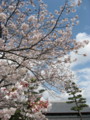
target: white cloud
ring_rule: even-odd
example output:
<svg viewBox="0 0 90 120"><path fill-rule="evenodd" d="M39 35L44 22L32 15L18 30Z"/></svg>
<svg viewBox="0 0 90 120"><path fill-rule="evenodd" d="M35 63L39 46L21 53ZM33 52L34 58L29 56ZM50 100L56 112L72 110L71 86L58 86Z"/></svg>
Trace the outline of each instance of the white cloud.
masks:
<svg viewBox="0 0 90 120"><path fill-rule="evenodd" d="M58 94L58 93L51 89L52 90L48 89L48 86L47 89L42 86L44 85L40 84L37 90L36 89L37 92L42 89L46 90L42 93L42 95L41 100L45 100L46 101L47 100L51 102L59 102L67 98L67 94L65 93L62 94ZM64 94L64 99L63 97Z"/></svg>
<svg viewBox="0 0 90 120"><path fill-rule="evenodd" d="M57 93L52 90L47 90L43 93L43 97L46 101L47 100L51 102L60 102L62 98L61 99L61 95Z"/></svg>
<svg viewBox="0 0 90 120"><path fill-rule="evenodd" d="M77 70L74 71L76 74L79 81L76 82L82 87L83 91L83 98L84 96L87 100L87 102L90 106L90 92L89 94L90 90L90 67L88 66L86 66L85 65L90 63L90 39L90 35L89 35L85 33L78 33L76 36L76 40L81 42L85 40L88 40L89 42L89 44L84 47L85 48L80 48L78 52L80 54L87 54L87 56L85 57L82 55L78 55L73 52L71 53L72 57L72 59L75 59L76 57L77 61L73 63L72 63L71 67L73 68L77 68L79 70ZM78 66L82 66L84 65L84 67L81 68L83 69L79 69L78 67Z"/></svg>
<svg viewBox="0 0 90 120"><path fill-rule="evenodd" d="M79 77L80 81L79 83L83 90L83 98L84 96L87 100L87 102L90 106L90 68L84 68L75 72L80 74L80 79Z"/></svg>
<svg viewBox="0 0 90 120"><path fill-rule="evenodd" d="M72 67L74 67L76 65L81 65L86 63L90 61L90 39L90 35L89 35L85 33L78 33L76 36L76 40L82 42L80 41L88 40L89 42L89 44L84 47L85 48L80 48L78 51L79 54L75 54L74 52L71 53L72 59L75 59L76 57L77 61L73 63L72 62ZM83 56L83 54L86 54L88 56Z"/></svg>
<svg viewBox="0 0 90 120"><path fill-rule="evenodd" d="M78 84L79 85L82 87L83 91L83 98L84 96L87 100L87 102L90 106L90 92L89 94L90 90L90 69L88 65L88 69L87 66L85 68L79 69L74 71L77 76L78 79L79 77L79 82L77 79L76 81ZM82 55L78 55L73 52L71 53L72 57L72 59L77 58L77 61L74 63L72 63L72 67L75 67L79 65L81 66L86 64L86 63L90 62L90 44L89 42L89 44L84 47L85 48L80 48L79 51L80 54L82 54L86 53L88 55L85 57ZM55 91L50 90L46 90L48 91L45 91L43 95L44 99L48 99L49 101L56 102L67 101L68 95L69 94L63 93L59 94L54 92ZM89 35L85 33L79 33L76 35L76 39L77 41L81 41L88 40L90 42L90 36L90 35Z"/></svg>

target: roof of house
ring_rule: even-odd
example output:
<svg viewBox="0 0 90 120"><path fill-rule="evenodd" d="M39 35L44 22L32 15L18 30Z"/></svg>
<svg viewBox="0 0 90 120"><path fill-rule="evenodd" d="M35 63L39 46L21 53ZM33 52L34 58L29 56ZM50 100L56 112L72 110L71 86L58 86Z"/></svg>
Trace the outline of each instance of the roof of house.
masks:
<svg viewBox="0 0 90 120"><path fill-rule="evenodd" d="M52 107L49 111L48 109L48 113L76 113L76 112L70 109L74 106L76 105L74 104L70 104L63 102L54 102L53 104L52 102ZM80 112L86 113L86 112L90 113L90 107L86 107Z"/></svg>

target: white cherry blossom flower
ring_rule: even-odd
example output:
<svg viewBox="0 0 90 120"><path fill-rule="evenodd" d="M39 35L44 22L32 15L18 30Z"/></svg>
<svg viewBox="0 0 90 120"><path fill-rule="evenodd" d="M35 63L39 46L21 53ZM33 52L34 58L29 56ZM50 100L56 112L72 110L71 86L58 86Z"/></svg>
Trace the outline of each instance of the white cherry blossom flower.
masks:
<svg viewBox="0 0 90 120"><path fill-rule="evenodd" d="M23 31L27 31L29 29L29 25L25 23L23 23L21 27L21 28Z"/></svg>
<svg viewBox="0 0 90 120"><path fill-rule="evenodd" d="M0 21L2 21L2 22L6 20L7 19L7 15L5 13L1 12L0 15Z"/></svg>

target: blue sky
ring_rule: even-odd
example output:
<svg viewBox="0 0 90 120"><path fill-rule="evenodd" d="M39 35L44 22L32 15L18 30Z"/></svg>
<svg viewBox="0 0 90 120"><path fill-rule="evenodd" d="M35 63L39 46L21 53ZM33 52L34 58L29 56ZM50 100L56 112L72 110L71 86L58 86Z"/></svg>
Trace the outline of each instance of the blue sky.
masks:
<svg viewBox="0 0 90 120"><path fill-rule="evenodd" d="M87 32L85 33L90 34L90 0L83 0L83 1L80 7L78 8L77 13L79 16L80 24L77 26L76 31L75 33L78 34L80 32Z"/></svg>
<svg viewBox="0 0 90 120"><path fill-rule="evenodd" d="M83 96L87 98L87 101L90 105L90 94L89 96L90 92L89 94L90 90L90 79L89 81L90 77L90 43L86 46L86 47L79 50L79 53L81 54L85 53L88 55L85 57L81 56L83 55L77 55L73 53L71 53L72 57L72 59L77 58L77 61L71 65L73 67L71 67L75 74L78 80L77 83L79 83L80 86L83 90ZM90 42L90 0L83 0L82 4L78 7L75 9L77 9L76 14L78 14L79 18L79 22L80 22L78 25L73 28L73 38L74 38L78 41L88 40ZM54 12L55 9L59 9L61 4L63 4L63 1L65 0L44 0L44 2L48 4L48 9L50 12ZM74 0L76 1L78 0ZM64 96L63 94L62 96ZM61 98L60 99L61 101Z"/></svg>
<svg viewBox="0 0 90 120"><path fill-rule="evenodd" d="M83 0L82 4L78 7L77 8L77 12L75 13L79 15L79 21L80 21L79 25L75 27L73 32L74 38L76 35L77 34L81 32L87 32L85 33L90 34L90 0ZM61 4L62 6L64 2L62 2L66 0L42 0L48 5L48 9L50 12L54 12L55 9L59 9L60 7Z"/></svg>

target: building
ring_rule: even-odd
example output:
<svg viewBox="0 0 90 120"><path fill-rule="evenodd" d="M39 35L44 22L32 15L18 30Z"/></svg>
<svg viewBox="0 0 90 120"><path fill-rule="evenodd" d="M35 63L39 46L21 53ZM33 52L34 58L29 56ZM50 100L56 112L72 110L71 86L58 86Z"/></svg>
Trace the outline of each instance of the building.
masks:
<svg viewBox="0 0 90 120"><path fill-rule="evenodd" d="M58 102L56 103L52 103L52 107L51 110L46 113L46 117L50 120L80 120L80 118L78 114L79 113L70 109L75 105L73 104L69 104L62 102ZM85 108L81 111L83 119L84 120L90 120L90 107L87 107Z"/></svg>

